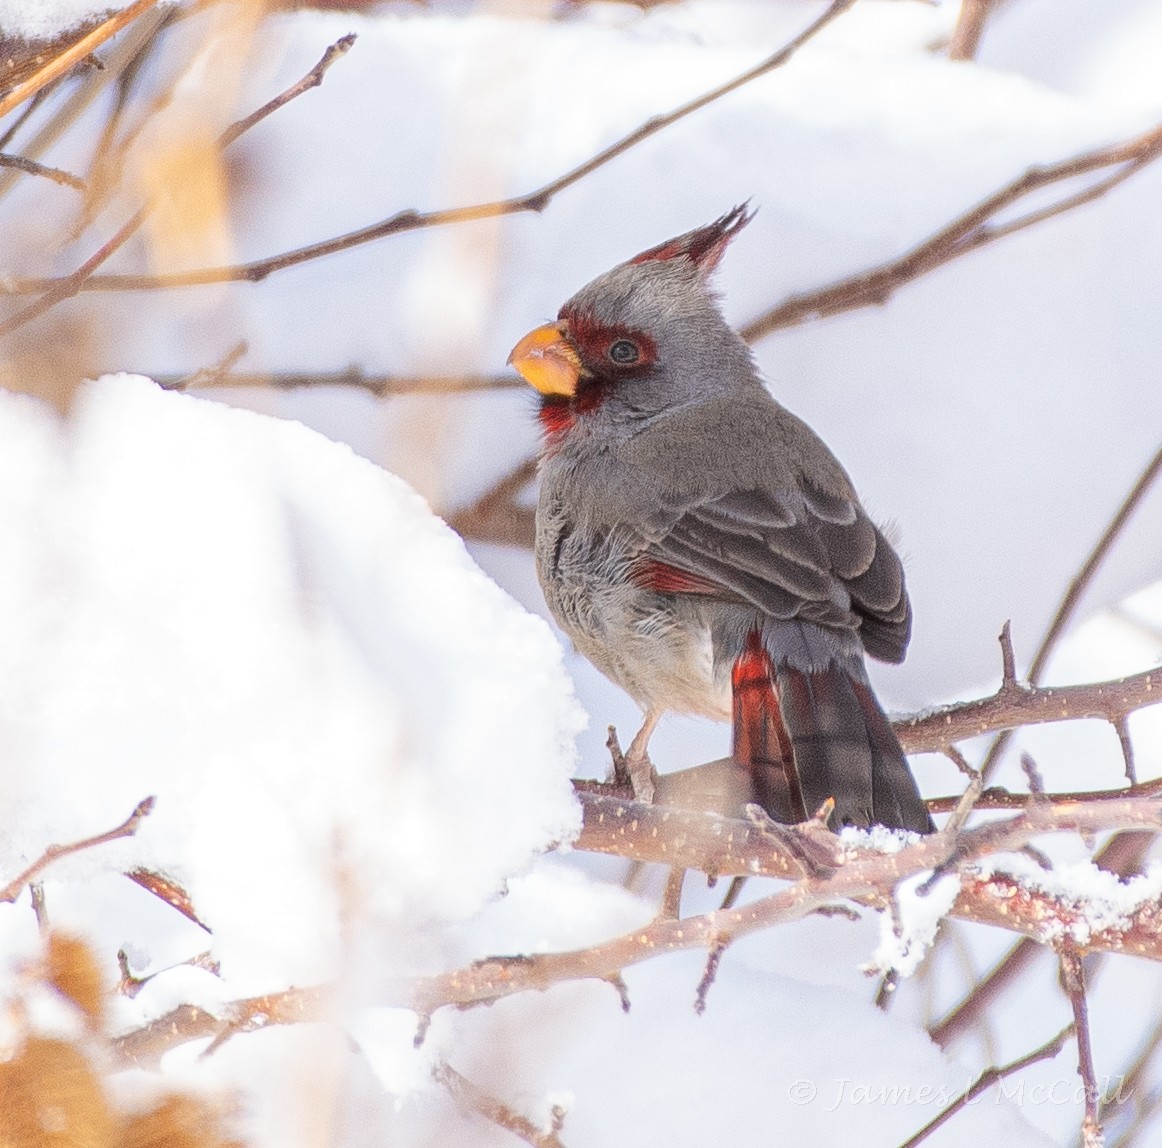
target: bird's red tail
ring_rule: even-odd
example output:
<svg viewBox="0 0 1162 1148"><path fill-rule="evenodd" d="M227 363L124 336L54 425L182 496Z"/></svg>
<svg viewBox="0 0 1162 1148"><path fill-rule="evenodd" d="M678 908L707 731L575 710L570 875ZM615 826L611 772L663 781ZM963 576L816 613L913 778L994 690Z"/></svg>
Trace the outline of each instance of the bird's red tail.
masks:
<svg viewBox="0 0 1162 1148"><path fill-rule="evenodd" d="M772 661L757 630L749 636L744 651L733 666L733 755L750 776L752 800L762 805L776 821L791 823L803 821L831 798L836 803L831 826L880 824L925 833L934 829L894 731L858 668L853 671L838 664L809 673Z"/></svg>
<svg viewBox="0 0 1162 1148"><path fill-rule="evenodd" d="M799 823L808 818L790 736L783 720L776 688L774 668L757 631L749 635L745 650L735 663L732 673L733 713L733 756L748 772L751 782L751 800L761 805L774 819L784 823Z"/></svg>

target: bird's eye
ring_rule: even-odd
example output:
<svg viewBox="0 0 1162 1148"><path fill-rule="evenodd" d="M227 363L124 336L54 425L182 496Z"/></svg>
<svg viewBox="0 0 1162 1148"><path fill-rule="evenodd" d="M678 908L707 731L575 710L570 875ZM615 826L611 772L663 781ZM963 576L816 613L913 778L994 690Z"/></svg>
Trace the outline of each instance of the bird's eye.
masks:
<svg viewBox="0 0 1162 1148"><path fill-rule="evenodd" d="M608 352L609 358L614 362L620 365L627 365L635 363L640 359L640 352L638 346L629 339L618 339L610 345Z"/></svg>

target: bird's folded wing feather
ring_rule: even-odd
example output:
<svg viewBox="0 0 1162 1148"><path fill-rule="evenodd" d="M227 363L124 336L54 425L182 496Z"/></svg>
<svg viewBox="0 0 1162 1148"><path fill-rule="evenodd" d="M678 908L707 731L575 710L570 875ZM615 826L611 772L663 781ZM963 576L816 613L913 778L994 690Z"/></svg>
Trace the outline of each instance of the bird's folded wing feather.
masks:
<svg viewBox="0 0 1162 1148"><path fill-rule="evenodd" d="M648 544L642 569L645 583L675 592L714 594L751 605L773 618L801 620L843 629L857 629L868 654L886 661L902 660L910 632L911 614L899 558L857 502L804 487L792 494L777 495L759 490L732 492L686 509L661 525ZM681 571L681 577L661 571Z"/></svg>

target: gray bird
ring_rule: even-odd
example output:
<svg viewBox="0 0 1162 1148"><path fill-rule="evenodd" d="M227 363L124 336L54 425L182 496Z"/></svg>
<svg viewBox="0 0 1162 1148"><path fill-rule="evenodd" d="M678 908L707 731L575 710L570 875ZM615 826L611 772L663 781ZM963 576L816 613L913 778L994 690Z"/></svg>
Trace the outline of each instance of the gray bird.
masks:
<svg viewBox="0 0 1162 1148"><path fill-rule="evenodd" d="M641 705L646 717L626 756L639 793L652 796L648 739L666 710L733 720L733 757L749 778L750 796L778 821L801 822L833 799L832 826L881 824L928 833L934 828L897 740L868 682L863 655L894 663L903 661L912 626L901 561L862 507L846 472L814 432L767 393L746 344L721 316L708 280L730 241L751 218L743 206L722 218L644 252L593 280L562 306L557 322L536 328L518 343L508 361L542 394L540 417L544 432L535 552L538 576L552 614L583 654Z"/></svg>

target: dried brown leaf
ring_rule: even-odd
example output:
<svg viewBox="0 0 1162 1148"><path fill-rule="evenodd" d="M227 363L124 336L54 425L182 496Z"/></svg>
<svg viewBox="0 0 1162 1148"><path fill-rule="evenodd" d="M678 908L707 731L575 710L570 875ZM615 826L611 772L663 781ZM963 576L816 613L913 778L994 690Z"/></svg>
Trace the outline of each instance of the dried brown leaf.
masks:
<svg viewBox="0 0 1162 1148"><path fill-rule="evenodd" d="M164 1099L156 1108L131 1118L123 1129L119 1148L242 1148L241 1142L226 1137L222 1131L222 1116L220 1111L202 1099L188 1095L174 1094Z"/></svg>
<svg viewBox="0 0 1162 1148"><path fill-rule="evenodd" d="M106 984L93 954L85 941L77 937L55 932L49 935L45 963L45 980L80 1009L94 1027L99 1027L103 1018L106 998Z"/></svg>
<svg viewBox="0 0 1162 1148"><path fill-rule="evenodd" d="M98 1079L84 1054L74 1046L62 1040L34 1037L27 1040L14 1058L0 1065L0 1148L116 1148L115 1123Z"/></svg>

